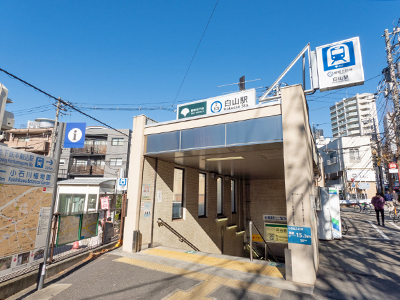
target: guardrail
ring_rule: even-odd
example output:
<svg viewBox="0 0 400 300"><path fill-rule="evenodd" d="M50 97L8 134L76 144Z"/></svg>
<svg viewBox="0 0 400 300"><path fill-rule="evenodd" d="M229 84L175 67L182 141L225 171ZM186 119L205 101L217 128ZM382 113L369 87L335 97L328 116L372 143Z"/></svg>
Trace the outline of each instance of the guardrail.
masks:
<svg viewBox="0 0 400 300"><path fill-rule="evenodd" d="M265 260L267 260L267 248L268 248L272 255L272 256L276 263L278 263L278 261L261 233L252 221L249 221L249 225L250 241L250 261L253 261L253 246L252 229L253 225L254 227L262 239L265 245Z"/></svg>

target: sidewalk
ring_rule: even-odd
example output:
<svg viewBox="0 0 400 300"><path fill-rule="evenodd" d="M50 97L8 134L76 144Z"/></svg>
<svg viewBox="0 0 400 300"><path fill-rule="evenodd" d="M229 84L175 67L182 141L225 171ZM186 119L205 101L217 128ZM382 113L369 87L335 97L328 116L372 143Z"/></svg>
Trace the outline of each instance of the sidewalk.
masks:
<svg viewBox="0 0 400 300"><path fill-rule="evenodd" d="M382 228L391 240L382 239L368 221L373 221L373 217L360 214L347 214L352 237L345 237L341 240L329 241L321 241L319 245L320 253L320 265L316 284L313 290L308 287L300 287L279 277L277 272L277 278L240 273L237 269L247 265L248 260L243 258L236 259L240 264L218 261L221 257L207 254L207 264L195 265L187 254L183 260L178 256L172 257L169 253L151 250L138 253L123 253L120 249L111 251L100 256L96 259L48 281L44 290L30 294L28 289L9 299L60 299L196 299L289 299L399 299L400 265L400 229L392 228ZM204 262L201 254L197 254L200 261ZM219 266L210 265L214 260ZM258 267L266 262L259 262ZM362 238L371 236L373 239Z"/></svg>

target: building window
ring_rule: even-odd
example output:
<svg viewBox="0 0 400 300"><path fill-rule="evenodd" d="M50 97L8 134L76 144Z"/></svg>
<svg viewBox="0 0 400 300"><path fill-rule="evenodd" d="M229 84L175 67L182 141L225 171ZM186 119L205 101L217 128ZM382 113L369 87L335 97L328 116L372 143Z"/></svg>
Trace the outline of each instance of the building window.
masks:
<svg viewBox="0 0 400 300"><path fill-rule="evenodd" d="M65 159L60 159L59 165L62 166L66 165L65 164Z"/></svg>
<svg viewBox="0 0 400 300"><path fill-rule="evenodd" d="M350 160L351 162L355 162L360 160L359 151L359 149L350 149Z"/></svg>
<svg viewBox="0 0 400 300"><path fill-rule="evenodd" d="M204 173L199 173L199 183L198 202L198 216L202 217L205 216L206 216L206 174Z"/></svg>
<svg viewBox="0 0 400 300"><path fill-rule="evenodd" d="M97 195L95 194L89 194L88 197L88 204L87 209L89 212L93 212L97 211Z"/></svg>
<svg viewBox="0 0 400 300"><path fill-rule="evenodd" d="M223 179L222 177L218 177L217 180L217 214L221 215L222 213L223 215Z"/></svg>
<svg viewBox="0 0 400 300"><path fill-rule="evenodd" d="M28 137L18 137L18 142L29 142L30 140L30 138Z"/></svg>
<svg viewBox="0 0 400 300"><path fill-rule="evenodd" d="M58 213L64 215L74 214L78 214L84 212L85 198L85 194L60 194L59 199L58 209Z"/></svg>
<svg viewBox="0 0 400 300"><path fill-rule="evenodd" d="M124 140L124 138L112 138L112 140L111 145L114 146L123 146Z"/></svg>
<svg viewBox="0 0 400 300"><path fill-rule="evenodd" d="M122 158L111 158L110 161L110 166L122 166Z"/></svg>
<svg viewBox="0 0 400 300"><path fill-rule="evenodd" d="M183 169L175 168L174 171L173 195L173 202L172 219L182 219L183 203L184 199L183 195L184 189L183 191L184 185L184 171Z"/></svg>
<svg viewBox="0 0 400 300"><path fill-rule="evenodd" d="M232 213L236 213L237 211L237 205L236 200L237 202L236 191L236 184L235 180L231 180L231 209Z"/></svg>

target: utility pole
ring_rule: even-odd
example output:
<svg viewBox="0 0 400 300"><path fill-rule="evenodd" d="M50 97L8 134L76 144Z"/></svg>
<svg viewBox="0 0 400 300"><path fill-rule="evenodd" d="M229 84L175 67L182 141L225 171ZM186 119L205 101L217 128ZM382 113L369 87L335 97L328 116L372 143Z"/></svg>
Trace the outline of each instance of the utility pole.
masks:
<svg viewBox="0 0 400 300"><path fill-rule="evenodd" d="M377 165L379 173L379 187L378 191L380 190L383 194L385 190L384 186L383 177L382 163L382 159L380 159L379 163L377 160ZM376 127L375 118L373 118L373 122L374 130L373 140L376 142L377 148L377 156L380 157L381 157L381 149L380 142L378 139L376 132Z"/></svg>
<svg viewBox="0 0 400 300"><path fill-rule="evenodd" d="M394 106L395 122L396 126L395 127L395 133L396 137L400 137L400 120L399 97L399 88L395 72L395 66L393 62L392 53L392 47L390 41L390 35L388 29L385 29L384 34L386 46L387 58L388 65L390 77L390 81L389 86L390 86L391 94ZM398 33L398 27L391 33L392 34ZM398 158L396 156L396 164Z"/></svg>
<svg viewBox="0 0 400 300"><path fill-rule="evenodd" d="M44 262L40 264L39 269L39 274L38 279L37 290L41 290L43 287L45 275L46 266L48 257L51 231L53 219L53 215L55 203L57 195L57 177L58 175L60 158L62 150L62 141L63 135L65 128L65 123L60 123L58 130L59 134L57 137L56 150L55 152L56 166L54 174L55 178L54 182L51 207L50 209L51 215L49 219L48 229L46 237L46 241L44 255Z"/></svg>
<svg viewBox="0 0 400 300"><path fill-rule="evenodd" d="M54 158L55 145L56 137L58 133L58 121L60 109L61 102L61 98L59 96L58 100L56 114L55 122L53 131L51 144L50 153L50 157Z"/></svg>

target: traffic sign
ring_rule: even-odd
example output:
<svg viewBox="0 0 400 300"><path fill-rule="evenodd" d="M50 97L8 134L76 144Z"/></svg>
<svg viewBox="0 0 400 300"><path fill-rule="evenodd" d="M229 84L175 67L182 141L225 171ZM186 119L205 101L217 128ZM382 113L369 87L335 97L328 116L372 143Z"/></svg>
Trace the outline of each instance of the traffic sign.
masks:
<svg viewBox="0 0 400 300"><path fill-rule="evenodd" d="M364 189L365 190L370 188L370 184L366 182L362 182L358 184L358 188L360 189Z"/></svg>
<svg viewBox="0 0 400 300"><path fill-rule="evenodd" d="M117 185L117 191L126 191L127 189L127 178L118 178Z"/></svg>
<svg viewBox="0 0 400 300"><path fill-rule="evenodd" d="M85 139L86 123L67 123L65 132L64 141L64 148L83 148Z"/></svg>
<svg viewBox="0 0 400 300"><path fill-rule="evenodd" d="M55 172L56 166L56 161L55 159L27 152L6 147L0 146L0 165L6 165L15 167L26 168L43 172Z"/></svg>

